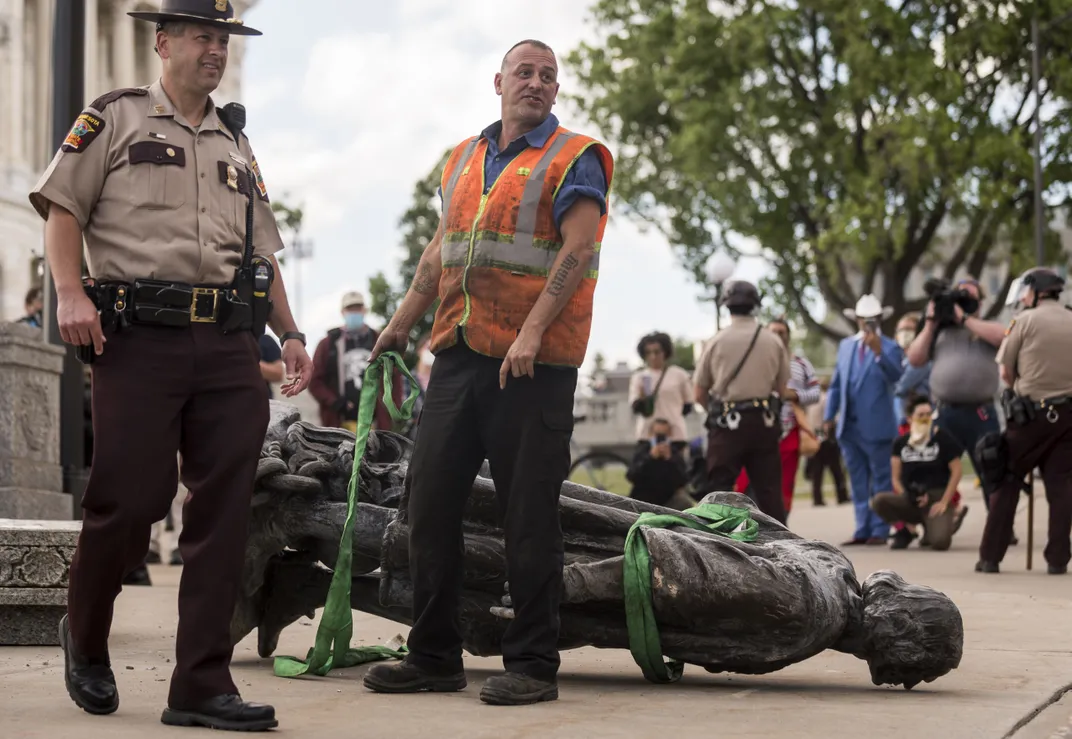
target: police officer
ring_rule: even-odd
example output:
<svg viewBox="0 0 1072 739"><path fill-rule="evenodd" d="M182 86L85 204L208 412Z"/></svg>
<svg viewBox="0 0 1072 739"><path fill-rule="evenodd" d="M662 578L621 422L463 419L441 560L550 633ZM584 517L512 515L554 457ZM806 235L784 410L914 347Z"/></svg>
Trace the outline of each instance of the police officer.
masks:
<svg viewBox="0 0 1072 739"><path fill-rule="evenodd" d="M291 397L306 388L312 366L294 322L273 254L283 248L265 187L240 119L216 108L209 96L219 85L227 63L229 34L259 35L236 18L231 4L222 0L164 0L160 12L133 12L132 17L156 23L156 47L162 62L162 78L148 87L114 90L97 99L83 111L29 198L45 224L45 249L58 294L57 319L61 335L92 367L94 458L83 500L83 525L70 572L68 612L60 624L67 691L76 704L93 715L116 712L120 700L107 649L114 602L125 574L145 560L152 523L165 517L178 483L177 454L182 456L181 479L192 495L185 506L179 548L185 564L179 591L176 658L164 724L234 730L266 730L277 725L273 707L243 702L228 670L232 654L230 627L242 570L254 476L269 417L267 388L259 373L258 327L266 319L280 339L288 381L282 392ZM83 239L93 289L85 292L81 278ZM246 207L254 207L253 234L246 234ZM275 310L267 316L269 290Z"/></svg>
<svg viewBox="0 0 1072 739"><path fill-rule="evenodd" d="M414 621L404 662L374 666L366 674L364 686L378 692L458 691L466 686L457 610L462 578L462 526L465 503L484 459L489 461L505 529L507 569L514 617L506 627L501 647L506 674L489 677L481 689L480 700L502 706L557 700L559 613L562 583L563 544L558 505L561 485L569 471L574 395L591 328L600 244L607 220L606 198L613 177L613 159L607 147L594 139L562 128L551 111L559 88L556 55L543 41L525 40L508 51L493 82L501 101L501 119L453 148L441 180L442 220L421 259L410 290L376 343L371 359L388 349L404 350L416 322L439 296L430 346L435 355L412 457L408 506Z"/></svg>
<svg viewBox="0 0 1072 739"><path fill-rule="evenodd" d="M787 348L775 333L764 330L752 313L761 304L757 288L747 281L734 281L727 286L723 300L731 315L731 325L714 336L700 356L694 380L696 402L709 409L707 424L709 431L707 461L709 490L731 491L742 468L747 472L755 500L761 511L784 523L787 517L781 491L781 458L779 448L781 432L779 398L785 398L790 372Z"/></svg>
<svg viewBox="0 0 1072 739"><path fill-rule="evenodd" d="M1067 359L1072 353L1072 313L1058 302L1065 281L1050 269L1037 268L1028 271L1021 279L1016 299L1025 309L1010 325L996 358L1003 381L1011 388L1002 399L1005 406L1007 457L1004 476L992 499L975 571L996 573L1011 541L1017 504L1025 476L1036 467L1041 471L1049 507L1048 542L1044 552L1049 574L1065 574L1070 560L1070 531L1072 527L1072 366Z"/></svg>

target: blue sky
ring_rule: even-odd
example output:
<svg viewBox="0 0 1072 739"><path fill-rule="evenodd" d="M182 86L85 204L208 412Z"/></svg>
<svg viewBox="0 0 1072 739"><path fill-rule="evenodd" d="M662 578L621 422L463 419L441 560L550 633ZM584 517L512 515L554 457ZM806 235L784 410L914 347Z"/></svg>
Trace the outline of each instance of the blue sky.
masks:
<svg viewBox="0 0 1072 739"><path fill-rule="evenodd" d="M369 277L381 270L395 275L400 255L397 221L408 205L413 184L430 170L444 150L499 118L499 99L493 92L493 78L504 52L517 41L531 36L547 42L562 55L592 34L585 3L574 0L544 0L539 4L503 0L489 13L473 0L397 0L380 3L327 0L300 6L308 12L296 22L297 3L287 0L260 0L243 18L265 34L247 41L243 69L243 100L248 108L248 132L271 196L305 205L307 235L315 242L313 258L301 264L301 326L314 341L339 322L339 298L348 289L367 291ZM624 216L613 213L603 242L588 365L599 351L612 363L637 360L634 347L639 336L656 329L697 341L714 333L714 306L698 299L704 293L677 264L665 239L653 232L643 233ZM600 137L600 132L560 103L554 110L564 126ZM761 262L746 262L738 267L737 276L756 280L762 273ZM283 271L294 301L298 267L289 266ZM560 76L563 94L575 86L567 71Z"/></svg>

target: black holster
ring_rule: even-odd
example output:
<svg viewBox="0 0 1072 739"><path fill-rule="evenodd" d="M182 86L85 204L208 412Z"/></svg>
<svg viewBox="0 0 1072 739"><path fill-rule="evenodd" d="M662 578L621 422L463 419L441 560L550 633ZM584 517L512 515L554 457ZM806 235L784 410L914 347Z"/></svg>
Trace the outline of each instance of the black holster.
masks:
<svg viewBox="0 0 1072 739"><path fill-rule="evenodd" d="M1005 482L1011 473L1009 449L1006 437L1000 432L990 432L979 439L975 451L976 458L980 467L977 471L985 484L993 490Z"/></svg>
<svg viewBox="0 0 1072 739"><path fill-rule="evenodd" d="M1023 426L1036 418L1036 411L1035 406L1029 399L1016 395L1014 391L1007 388L1002 395L1001 401L1004 415L1008 421L1013 423L1018 426Z"/></svg>

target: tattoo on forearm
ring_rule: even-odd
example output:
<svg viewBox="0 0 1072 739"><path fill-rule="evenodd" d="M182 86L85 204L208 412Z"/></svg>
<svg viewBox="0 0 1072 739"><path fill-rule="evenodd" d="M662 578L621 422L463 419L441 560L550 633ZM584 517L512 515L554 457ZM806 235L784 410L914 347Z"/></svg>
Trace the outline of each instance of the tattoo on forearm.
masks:
<svg viewBox="0 0 1072 739"><path fill-rule="evenodd" d="M580 263L579 259L571 253L566 255L562 263L548 286L548 293L552 296L558 298L564 290L570 274Z"/></svg>
<svg viewBox="0 0 1072 739"><path fill-rule="evenodd" d="M412 287L415 292L424 295L436 294L438 286L431 268L428 264L422 261L419 265L418 269L412 284Z"/></svg>

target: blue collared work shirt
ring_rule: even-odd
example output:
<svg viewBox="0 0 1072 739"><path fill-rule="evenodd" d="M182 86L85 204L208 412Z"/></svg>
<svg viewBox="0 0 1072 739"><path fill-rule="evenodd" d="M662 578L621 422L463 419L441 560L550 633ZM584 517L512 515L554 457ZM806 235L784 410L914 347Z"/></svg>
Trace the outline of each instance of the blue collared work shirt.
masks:
<svg viewBox="0 0 1072 739"><path fill-rule="evenodd" d="M579 197L588 197L600 203L601 216L606 213L607 180L598 154L590 148L583 153L567 173L554 201L553 216L556 228L560 228L562 218ZM482 136L488 141L484 167L485 195L509 163L528 146L542 148L559 126L558 118L551 114L541 125L511 142L500 152L497 140L502 129L501 120L482 130ZM442 202L441 188L439 194Z"/></svg>

